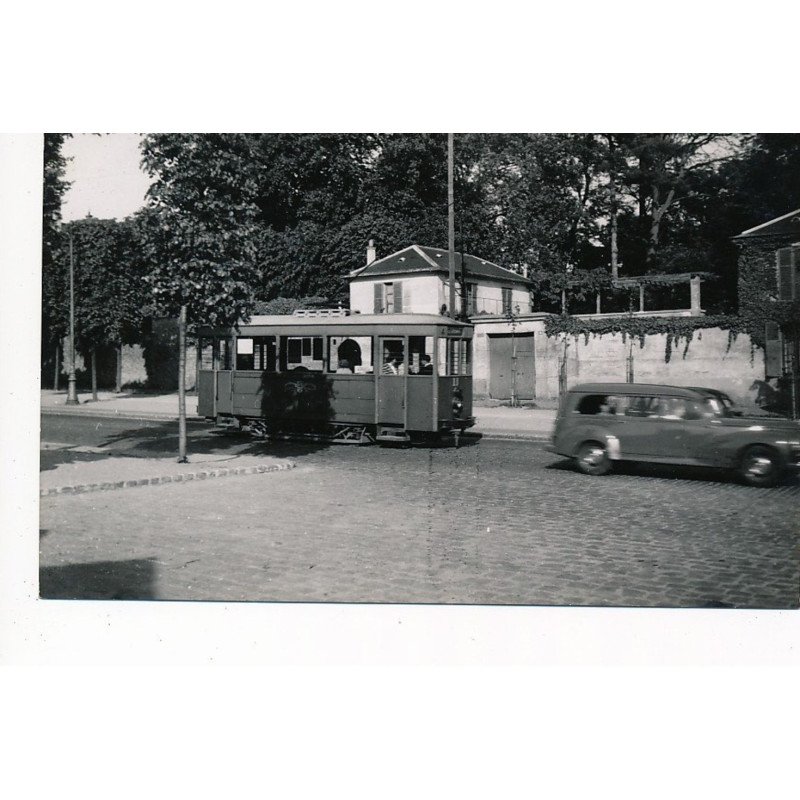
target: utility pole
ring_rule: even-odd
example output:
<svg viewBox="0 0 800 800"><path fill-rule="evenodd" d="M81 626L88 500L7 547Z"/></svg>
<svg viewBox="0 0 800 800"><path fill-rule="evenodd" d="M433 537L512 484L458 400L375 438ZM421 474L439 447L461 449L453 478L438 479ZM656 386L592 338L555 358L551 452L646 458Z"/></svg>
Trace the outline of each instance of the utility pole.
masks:
<svg viewBox="0 0 800 800"><path fill-rule="evenodd" d="M611 134L606 134L609 151L610 197L611 201L611 209L610 232L611 236L610 245L610 252L612 280L616 281L618 278L618 257L617 228L617 203L616 176L616 167L615 154L616 144Z"/></svg>
<svg viewBox="0 0 800 800"><path fill-rule="evenodd" d="M187 463L186 406L185 381L187 309L185 302L180 309L178 332L179 336L179 367L178 386L179 408L179 454L178 463Z"/></svg>
<svg viewBox="0 0 800 800"><path fill-rule="evenodd" d="M449 273L449 301L448 310L451 317L455 317L455 229L454 206L454 149L453 134L449 132L447 141L448 145L448 251Z"/></svg>
<svg viewBox="0 0 800 800"><path fill-rule="evenodd" d="M77 395L76 386L75 347L74 316L74 268L73 237L70 231L69 236L70 276L70 304L69 308L70 316L70 331L69 335L70 351L69 371L68 380L68 388L66 404L71 405L79 403Z"/></svg>

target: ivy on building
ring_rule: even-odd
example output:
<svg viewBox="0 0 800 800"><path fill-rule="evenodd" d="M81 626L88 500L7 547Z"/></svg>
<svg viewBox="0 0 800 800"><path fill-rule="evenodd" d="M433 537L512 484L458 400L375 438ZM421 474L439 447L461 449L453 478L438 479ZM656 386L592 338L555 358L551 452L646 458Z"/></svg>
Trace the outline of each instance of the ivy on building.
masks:
<svg viewBox="0 0 800 800"><path fill-rule="evenodd" d="M742 318L737 315L718 315L694 317L645 317L631 315L589 319L563 315L552 315L545 320L545 332L548 337L563 335L571 335L577 338L583 336L587 344L590 337L621 334L624 343L629 338L639 341L640 348L644 348L645 338L649 335L665 335L665 362L669 362L675 349L684 341L683 354L684 359L690 344L696 333L702 339L702 329L721 328L728 330L728 349L740 333L747 331L742 323Z"/></svg>

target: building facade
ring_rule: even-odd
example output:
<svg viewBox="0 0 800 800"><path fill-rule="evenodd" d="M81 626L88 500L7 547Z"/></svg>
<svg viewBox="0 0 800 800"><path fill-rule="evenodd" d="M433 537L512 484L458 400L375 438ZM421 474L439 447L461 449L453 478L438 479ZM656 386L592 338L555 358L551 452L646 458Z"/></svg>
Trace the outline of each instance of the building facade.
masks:
<svg viewBox="0 0 800 800"><path fill-rule="evenodd" d="M456 294L456 315L467 317L474 326L473 363L473 387L475 396L504 401L555 404L566 382L571 383L586 379L623 381L632 375L646 374L652 381L661 364L662 372L685 372L683 383L712 382L709 371L716 367L728 376L724 386L742 398L752 381L753 368L743 368L738 347L720 357L716 349L710 359L702 354L709 348L698 341L696 363L690 367L684 361L667 371L664 359L664 342L658 336L647 346L632 348L630 338L624 346L620 338L585 342L574 337L547 337L545 330L549 313L533 311L532 283L527 277L475 256L455 253ZM370 241L365 266L349 273L350 313L372 314L389 313L446 313L449 302L449 251L415 244L379 259ZM637 316L696 316L702 314L700 291L701 272L669 276L675 283L684 282L691 287L689 308L664 311L645 310L644 288L640 286ZM598 296L594 318L617 315L602 313ZM618 282L636 290L635 278ZM564 314L567 310L567 296L562 299ZM711 334L705 338L709 346L713 339ZM746 360L750 361L748 341Z"/></svg>
<svg viewBox="0 0 800 800"><path fill-rule="evenodd" d="M733 239L739 250L738 262L739 272L738 292L740 312L755 320L764 320L765 380L769 389L774 389L784 395L783 401L794 417L800 416L800 208L744 231Z"/></svg>

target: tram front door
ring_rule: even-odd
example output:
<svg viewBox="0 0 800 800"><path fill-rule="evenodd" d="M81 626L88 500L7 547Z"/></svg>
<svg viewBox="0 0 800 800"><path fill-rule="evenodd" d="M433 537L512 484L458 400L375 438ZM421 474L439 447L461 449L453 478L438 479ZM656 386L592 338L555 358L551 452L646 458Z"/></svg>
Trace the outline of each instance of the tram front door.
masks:
<svg viewBox="0 0 800 800"><path fill-rule="evenodd" d="M403 373L405 369L404 338L381 337L379 345L380 361L376 366L377 372L377 405L378 423L404 425L406 377Z"/></svg>

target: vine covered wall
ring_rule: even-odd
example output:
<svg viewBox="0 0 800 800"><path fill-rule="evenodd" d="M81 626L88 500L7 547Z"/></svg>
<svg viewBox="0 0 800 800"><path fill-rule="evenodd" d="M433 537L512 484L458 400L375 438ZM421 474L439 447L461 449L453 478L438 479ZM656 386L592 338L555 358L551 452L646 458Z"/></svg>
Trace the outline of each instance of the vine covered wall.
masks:
<svg viewBox="0 0 800 800"><path fill-rule="evenodd" d="M628 315L593 319L565 316L553 316L546 320L545 333L550 337L566 335L584 339L587 345L590 338L607 335L620 335L623 343L629 338L637 342L643 348L648 336L656 335L664 337L664 362L669 364L675 350L679 350L684 359L688 353L689 347L696 335L702 337L702 330L718 328L727 330L728 346L734 343L741 332L749 332L742 319L736 315L723 315L692 317L643 317Z"/></svg>
<svg viewBox="0 0 800 800"><path fill-rule="evenodd" d="M655 327L634 336L620 331L607 330L588 335L584 332L540 336L536 352L537 364L537 401L549 403L559 396L559 372L568 387L585 382L627 382L631 370L634 382L690 386L706 386L723 390L741 405L753 406L759 382L764 382L764 351L754 346L749 335L743 332L733 337L729 329L715 326L692 329L691 347L682 346L679 352L665 359L674 331L660 332Z"/></svg>

